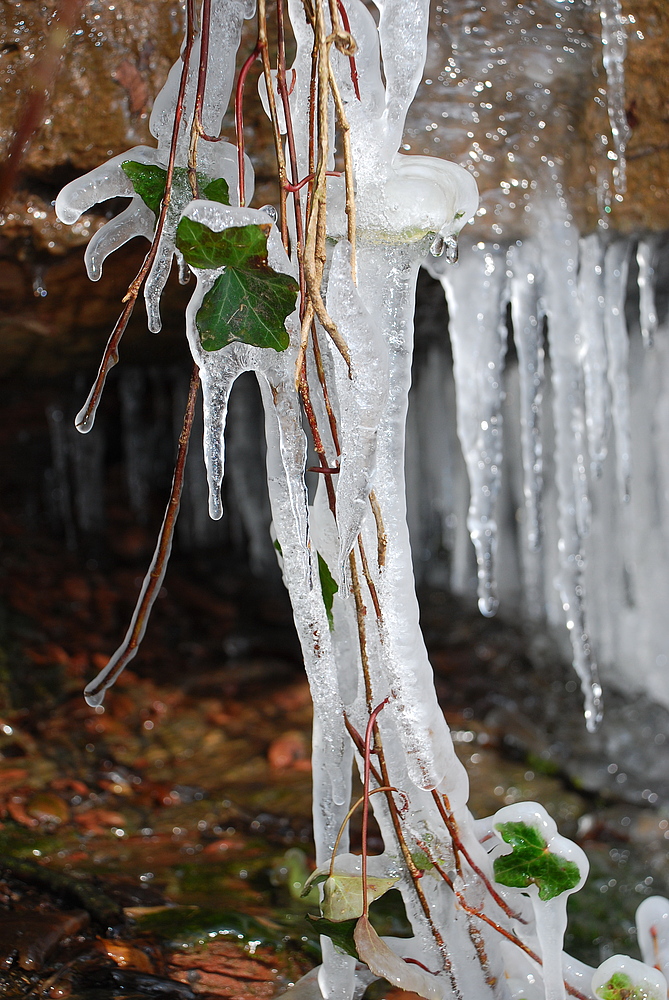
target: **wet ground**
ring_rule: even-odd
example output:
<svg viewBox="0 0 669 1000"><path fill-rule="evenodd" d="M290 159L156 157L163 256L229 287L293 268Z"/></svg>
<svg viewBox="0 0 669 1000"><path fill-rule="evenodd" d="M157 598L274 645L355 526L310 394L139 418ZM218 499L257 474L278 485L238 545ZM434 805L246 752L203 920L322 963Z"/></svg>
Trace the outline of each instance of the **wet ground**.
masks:
<svg viewBox="0 0 669 1000"><path fill-rule="evenodd" d="M277 581L262 581L241 570L237 556L221 561L176 555L139 657L108 696L103 710L86 707L81 694L84 684L105 663L125 629L152 543L152 529L136 527L121 504L110 508L111 540L94 553L74 550L7 511L3 515L0 608L0 996L138 1000L142 997L270 998L318 962L318 938L307 918L314 901L299 899L299 889L312 865L309 756L311 708L285 596ZM485 621L437 591L423 595L424 622L442 702L471 781L473 813L480 817L522 797L540 800L590 856L592 872L588 887L572 899L568 949L595 965L615 951L635 951L632 917L641 897L669 890L669 811L660 803L585 792L559 745L538 724L547 714L547 687L529 661L527 636L507 624ZM554 691L574 683L557 671L550 675Z"/></svg>

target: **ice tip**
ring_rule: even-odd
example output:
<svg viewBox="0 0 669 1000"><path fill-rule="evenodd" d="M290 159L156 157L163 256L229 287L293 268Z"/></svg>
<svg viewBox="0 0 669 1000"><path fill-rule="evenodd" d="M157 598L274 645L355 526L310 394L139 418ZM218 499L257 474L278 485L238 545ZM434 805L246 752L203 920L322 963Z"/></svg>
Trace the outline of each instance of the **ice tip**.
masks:
<svg viewBox="0 0 669 1000"><path fill-rule="evenodd" d="M590 691L586 691L586 701L584 709L584 718L587 731L594 734L599 728L603 720L604 710L603 712L602 690L600 684L596 682L591 685Z"/></svg>
<svg viewBox="0 0 669 1000"><path fill-rule="evenodd" d="M494 617L499 607L499 601L497 598L490 595L484 595L479 598L478 603L478 607L481 614L485 617Z"/></svg>
<svg viewBox="0 0 669 1000"><path fill-rule="evenodd" d="M96 681L95 681L85 687L83 694L87 705L92 708L97 708L103 705L106 690L104 687L100 688L97 685Z"/></svg>
<svg viewBox="0 0 669 1000"><path fill-rule="evenodd" d="M86 434L90 432L93 427L95 419L95 411L90 411L88 404L75 416L74 425L77 431L82 434Z"/></svg>

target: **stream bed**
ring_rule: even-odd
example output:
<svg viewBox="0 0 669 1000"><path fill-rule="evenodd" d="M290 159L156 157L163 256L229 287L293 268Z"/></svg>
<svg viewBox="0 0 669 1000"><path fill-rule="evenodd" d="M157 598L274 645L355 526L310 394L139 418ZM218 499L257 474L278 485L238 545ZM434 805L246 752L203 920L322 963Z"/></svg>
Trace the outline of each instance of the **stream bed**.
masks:
<svg viewBox="0 0 669 1000"><path fill-rule="evenodd" d="M103 709L89 708L80 694L87 679L105 663L126 623L151 542L150 530L127 526L121 506L114 509L108 554L73 551L46 533L26 532L5 514L0 596L0 998L70 997L74 1000L137 1000L141 997L271 998L319 962L318 936L307 915L317 915L316 899L300 899L300 888L313 867L311 834L310 703L285 596L276 581L254 578L233 558L214 564L176 554L139 657L108 695ZM669 809L614 780L620 766L600 759L598 765L612 780L600 793L581 781L573 761L581 752L541 727L546 705L572 682L557 669L542 678L527 653L528 637L508 623L485 620L437 590L423 594L423 621L440 695L459 755L470 773L472 813L481 818L518 799L537 799L555 816L562 833L578 841L590 857L591 875L586 888L571 899L567 950L594 965L616 952L637 954L632 917L641 897L669 892ZM391 902L375 919L395 936L410 933L401 904ZM398 995L383 983L370 986L368 1000ZM360 849L359 816L352 821L353 850ZM370 850L381 850L377 832L371 831Z"/></svg>

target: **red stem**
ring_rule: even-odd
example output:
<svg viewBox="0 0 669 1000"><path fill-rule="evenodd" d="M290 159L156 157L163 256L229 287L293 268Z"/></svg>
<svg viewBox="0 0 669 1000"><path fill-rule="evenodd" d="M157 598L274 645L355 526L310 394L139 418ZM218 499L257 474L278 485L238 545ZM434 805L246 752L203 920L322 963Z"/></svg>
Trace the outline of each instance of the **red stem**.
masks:
<svg viewBox="0 0 669 1000"><path fill-rule="evenodd" d="M370 770L371 744L375 723L378 716L390 699L386 697L370 714L367 725L365 735L364 760L364 780L363 793L364 797L362 819L362 880L363 902L363 915L368 917L367 870L367 857L368 849L367 845L370 789Z"/></svg>
<svg viewBox="0 0 669 1000"><path fill-rule="evenodd" d="M350 71L351 79L357 100L361 100L357 67L355 56L351 55L349 58ZM350 24L346 10L343 4L342 0L337 0L337 5L342 21L345 30L350 34Z"/></svg>
<svg viewBox="0 0 669 1000"><path fill-rule="evenodd" d="M446 796L443 797L434 789L432 795L451 837L455 853L462 853L469 865L475 873L483 882L493 899L508 916L523 923L528 922L517 913L513 911L495 889L486 875L474 862L462 841L457 830L457 825L450 809L445 803Z"/></svg>
<svg viewBox="0 0 669 1000"><path fill-rule="evenodd" d="M292 193L296 193L303 187L314 179L315 174L309 174L302 180L294 184L287 181L285 182L284 186L286 190ZM341 177L342 173L339 171L326 171L326 176Z"/></svg>
<svg viewBox="0 0 669 1000"><path fill-rule="evenodd" d="M238 172L239 176L238 185L240 208L245 205L244 147L243 118L243 95L246 78L251 67L260 54L260 46L256 42L256 46L244 63L240 71L237 83L235 97L235 123L238 158Z"/></svg>

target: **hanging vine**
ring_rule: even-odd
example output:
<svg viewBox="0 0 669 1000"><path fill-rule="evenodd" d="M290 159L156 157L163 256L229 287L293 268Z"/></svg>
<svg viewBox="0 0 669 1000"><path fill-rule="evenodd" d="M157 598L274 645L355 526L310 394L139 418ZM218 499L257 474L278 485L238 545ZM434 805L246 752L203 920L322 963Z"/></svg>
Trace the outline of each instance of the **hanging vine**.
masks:
<svg viewBox="0 0 669 1000"><path fill-rule="evenodd" d="M588 868L583 851L560 836L541 806L531 803L508 807L475 824L467 808L467 781L437 702L418 622L404 504L404 429L412 347L412 308L417 268L429 251L456 259L457 233L477 208L476 186L470 174L450 162L398 154L406 114L426 58L426 3L379 2L379 26L361 0L295 0L277 0L271 32L265 0L258 0L254 49L234 72L243 20L254 12L236 0L187 0L184 48L150 117L157 148L137 147L67 186L56 203L62 221L72 222L94 202L123 194L131 205L93 238L86 254L89 275L98 278L106 255L137 234L151 239L150 249L126 296L88 400L76 420L80 432L91 430L108 372L118 362L120 341L143 287L151 330L160 329L159 301L173 260L197 281L185 318L194 366L170 498L157 546L125 641L85 692L94 706L137 651L169 557L199 381L203 390L210 514L220 518L227 403L234 381L246 369L258 376L266 415L268 486L277 546L314 699L314 813L318 867L309 883L322 883L320 995L344 999L353 995L357 966L428 998L499 996L590 998L593 989L583 967L561 956L568 895L580 888ZM253 176L245 145L244 104L249 70L261 62L260 94L267 113L276 154L279 207L251 208ZM399 888L415 935L405 941L384 941L375 930L369 903L392 888ZM348 822L359 805L363 816L362 855L348 854ZM308 447L303 416L317 457L318 487L310 500L305 483ZM385 851L372 858L367 843L370 804L380 825ZM234 145L221 134L221 121L234 88ZM351 807L351 765L356 758L363 780L363 797Z"/></svg>

